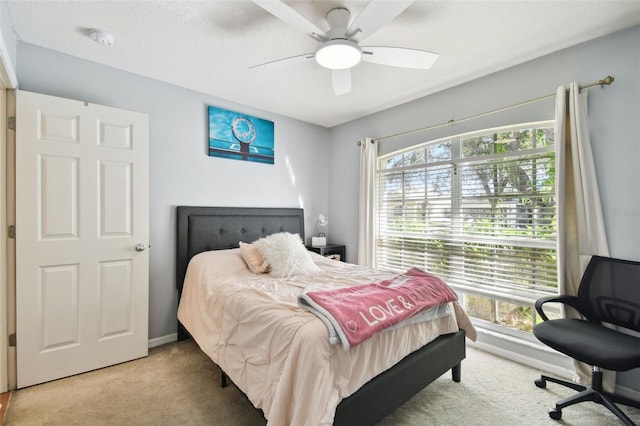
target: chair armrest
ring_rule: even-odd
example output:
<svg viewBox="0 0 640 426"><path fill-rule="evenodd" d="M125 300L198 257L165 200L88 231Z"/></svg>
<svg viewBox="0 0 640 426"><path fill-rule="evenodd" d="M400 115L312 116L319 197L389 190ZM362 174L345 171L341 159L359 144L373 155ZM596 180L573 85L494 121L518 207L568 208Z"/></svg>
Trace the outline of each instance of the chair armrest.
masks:
<svg viewBox="0 0 640 426"><path fill-rule="evenodd" d="M580 312L580 308L579 301L578 297L574 296L564 295L558 296L549 296L540 298L536 300L535 304L535 308L538 313L543 320L547 322L548 318L543 310L543 305L546 303L552 303L556 302L565 304L570 306Z"/></svg>

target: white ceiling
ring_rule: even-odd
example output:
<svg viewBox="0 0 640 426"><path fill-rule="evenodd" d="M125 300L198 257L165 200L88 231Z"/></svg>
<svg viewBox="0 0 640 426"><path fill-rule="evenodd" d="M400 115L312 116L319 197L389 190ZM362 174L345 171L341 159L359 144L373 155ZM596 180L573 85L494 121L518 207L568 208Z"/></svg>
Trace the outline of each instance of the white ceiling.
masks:
<svg viewBox="0 0 640 426"><path fill-rule="evenodd" d="M248 0L180 1L24 1L8 0L8 7L14 30L19 40L264 110L327 127L331 127L441 90L599 36L640 23L640 1L595 0L511 1L476 0L472 1L417 1L394 20L365 40L364 45L399 46L436 52L441 55L434 66L427 71L404 69L362 62L352 70L353 85L351 93L336 97L332 91L330 71L310 61L276 69L248 69L252 65L315 51L318 42L281 21ZM349 8L354 18L368 2L364 1L307 0L286 2L322 30L328 29L325 19L326 12L337 6ZM116 35L115 44L108 47L97 44L88 37L88 28L102 28Z"/></svg>

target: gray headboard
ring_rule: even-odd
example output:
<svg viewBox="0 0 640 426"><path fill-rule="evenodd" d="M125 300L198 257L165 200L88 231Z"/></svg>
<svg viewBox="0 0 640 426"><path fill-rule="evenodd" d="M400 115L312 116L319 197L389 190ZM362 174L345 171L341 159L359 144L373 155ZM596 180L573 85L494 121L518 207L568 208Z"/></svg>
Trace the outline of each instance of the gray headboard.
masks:
<svg viewBox="0 0 640 426"><path fill-rule="evenodd" d="M181 291L189 260L195 255L204 251L235 248L239 247L239 241L251 242L264 236L279 232L299 233L304 242L304 210L297 208L252 208L177 206L177 251L176 274L176 287Z"/></svg>

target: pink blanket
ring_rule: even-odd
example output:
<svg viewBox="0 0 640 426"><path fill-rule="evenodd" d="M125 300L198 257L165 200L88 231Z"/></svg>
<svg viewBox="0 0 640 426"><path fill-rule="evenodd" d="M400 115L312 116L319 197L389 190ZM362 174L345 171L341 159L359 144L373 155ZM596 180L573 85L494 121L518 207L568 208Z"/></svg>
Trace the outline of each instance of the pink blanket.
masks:
<svg viewBox="0 0 640 426"><path fill-rule="evenodd" d="M405 273L384 281L332 290L307 292L298 296L298 303L318 316L328 326L331 340L340 340L344 351L362 342L375 333L412 318L432 308L458 299L455 294L440 278L416 268L412 268Z"/></svg>

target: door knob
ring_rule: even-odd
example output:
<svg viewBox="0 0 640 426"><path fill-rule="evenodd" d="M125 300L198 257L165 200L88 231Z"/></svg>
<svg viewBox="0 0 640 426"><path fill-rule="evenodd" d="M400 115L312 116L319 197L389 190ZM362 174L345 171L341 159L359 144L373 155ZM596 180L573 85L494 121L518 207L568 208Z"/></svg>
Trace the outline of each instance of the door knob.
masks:
<svg viewBox="0 0 640 426"><path fill-rule="evenodd" d="M146 246L144 244L140 243L136 245L135 248L136 251L141 252L145 250L146 248Z"/></svg>

